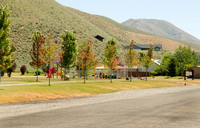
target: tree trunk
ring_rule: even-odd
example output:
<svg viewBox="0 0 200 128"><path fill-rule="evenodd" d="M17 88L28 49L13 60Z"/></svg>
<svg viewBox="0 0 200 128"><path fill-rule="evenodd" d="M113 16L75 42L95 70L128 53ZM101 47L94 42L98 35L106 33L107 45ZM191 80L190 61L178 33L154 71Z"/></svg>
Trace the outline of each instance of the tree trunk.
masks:
<svg viewBox="0 0 200 128"><path fill-rule="evenodd" d="M110 71L110 83L112 83L112 68Z"/></svg>
<svg viewBox="0 0 200 128"><path fill-rule="evenodd" d="M0 70L0 83L1 81L1 68Z"/></svg>
<svg viewBox="0 0 200 128"><path fill-rule="evenodd" d="M64 76L64 80L66 80L66 69L65 67Z"/></svg>
<svg viewBox="0 0 200 128"><path fill-rule="evenodd" d="M61 80L63 80L62 71L62 66L61 69Z"/></svg>
<svg viewBox="0 0 200 128"><path fill-rule="evenodd" d="M146 82L147 80L147 68L146 70Z"/></svg>
<svg viewBox="0 0 200 128"><path fill-rule="evenodd" d="M57 64L57 80L58 78L58 62Z"/></svg>
<svg viewBox="0 0 200 128"><path fill-rule="evenodd" d="M36 76L37 74L36 78L36 82L38 82L38 67L37 65L37 69Z"/></svg>
<svg viewBox="0 0 200 128"><path fill-rule="evenodd" d="M49 87L50 85L50 63L49 65Z"/></svg>
<svg viewBox="0 0 200 128"><path fill-rule="evenodd" d="M130 83L132 80L132 69L131 67L130 78Z"/></svg>
<svg viewBox="0 0 200 128"><path fill-rule="evenodd" d="M84 85L86 82L86 70L84 70Z"/></svg>
<svg viewBox="0 0 200 128"><path fill-rule="evenodd" d="M54 77L54 63L53 65L53 79Z"/></svg>

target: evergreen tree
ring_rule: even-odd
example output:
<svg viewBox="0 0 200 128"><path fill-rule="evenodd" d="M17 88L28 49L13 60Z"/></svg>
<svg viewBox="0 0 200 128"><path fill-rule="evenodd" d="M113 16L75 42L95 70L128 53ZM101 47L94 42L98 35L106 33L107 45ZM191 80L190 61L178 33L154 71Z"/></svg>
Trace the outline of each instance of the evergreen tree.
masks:
<svg viewBox="0 0 200 128"><path fill-rule="evenodd" d="M11 20L9 17L10 17L10 13L8 8L6 5L5 7L1 6L0 9L0 83L1 81L1 72L4 71L12 66L14 62L14 54L11 54L16 50L14 46L13 44L12 46L10 39L8 38L10 34L10 30Z"/></svg>
<svg viewBox="0 0 200 128"><path fill-rule="evenodd" d="M32 57L32 62L30 62L30 64L33 68L37 68L36 76L37 75L36 81L38 81L38 69L46 63L43 61L44 60L38 57L41 56L42 51L41 53L42 48L41 50L43 44L45 43L45 38L39 31L35 31L33 35L32 36L32 42L33 40L32 48L30 53L31 59Z"/></svg>
<svg viewBox="0 0 200 128"><path fill-rule="evenodd" d="M168 65L168 75L172 77L177 75L177 60L173 57L171 57Z"/></svg>
<svg viewBox="0 0 200 128"><path fill-rule="evenodd" d="M114 39L110 40L109 40L106 45L105 52L105 57L103 57L104 65L108 67L110 71L110 81L112 84L112 71L117 65L118 63L119 65L119 61L120 57L117 56L117 46L116 48L117 41Z"/></svg>
<svg viewBox="0 0 200 128"><path fill-rule="evenodd" d="M65 68L66 71L66 68L69 72L70 68L71 68L75 67L76 63L74 62L76 62L77 54L77 45L76 36L71 32L67 31L66 30L64 34L62 34L62 39L63 39L62 43L62 47L63 53L61 57L61 63L60 61L61 67Z"/></svg>

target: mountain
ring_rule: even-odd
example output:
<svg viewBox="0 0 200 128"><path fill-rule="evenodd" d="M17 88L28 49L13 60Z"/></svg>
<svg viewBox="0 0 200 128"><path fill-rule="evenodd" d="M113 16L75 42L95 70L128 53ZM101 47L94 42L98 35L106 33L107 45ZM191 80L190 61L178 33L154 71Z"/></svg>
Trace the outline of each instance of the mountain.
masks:
<svg viewBox="0 0 200 128"><path fill-rule="evenodd" d="M178 28L172 24L168 22L163 20L149 19L130 19L122 23L124 25L135 28L157 35L161 36L178 40L194 43L200 44L200 40L193 36L189 34Z"/></svg>
<svg viewBox="0 0 200 128"><path fill-rule="evenodd" d="M118 53L123 57L124 53L124 47L128 46L132 39L141 44L158 44L158 43L163 45L163 51L173 51L181 45L189 45L196 50L200 50L200 45L196 45L185 42L170 39L148 33L141 30L125 26L106 17L94 15L89 14L69 7L64 6L58 3L54 0L1 0L0 5L8 5L12 13L11 17L13 21L12 23L11 30L10 38L12 42L17 46L17 50L15 54L15 59L19 68L23 65L27 66L29 70L33 70L32 69L29 64L31 60L29 53L32 46L32 42L31 37L35 30L39 30L46 35L52 32L55 36L55 40L60 41L61 39L60 34L67 30L73 31L76 35L78 39L78 45L82 43L84 40L88 39L93 42L93 48L94 52L100 60L104 52L105 45L108 40L115 38L118 42ZM93 37L99 35L106 39L102 42Z"/></svg>

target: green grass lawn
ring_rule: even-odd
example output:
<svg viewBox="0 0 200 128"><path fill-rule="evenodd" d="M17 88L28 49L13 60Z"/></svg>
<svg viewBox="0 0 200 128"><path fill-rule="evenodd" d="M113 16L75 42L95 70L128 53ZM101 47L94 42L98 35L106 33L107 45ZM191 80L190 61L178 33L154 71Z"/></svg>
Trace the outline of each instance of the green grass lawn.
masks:
<svg viewBox="0 0 200 128"><path fill-rule="evenodd" d="M156 80L151 79L147 81L141 80L137 80L135 79L131 82L124 79L120 79L118 80L114 79L112 84L109 80L97 79L88 79L86 84L83 83L83 79L72 79L69 81L65 81L65 82L60 79L51 79L52 84L48 87L48 81L49 80L44 77L43 76L39 78L40 84L29 85L11 86L7 87L5 86L1 86L2 85L10 84L31 83L35 83L36 77L26 76L17 76L16 73L13 77L9 78L7 77L3 77L3 81L0 84L0 105L1 104L2 104L25 102L43 100L61 99L66 98L81 97L95 95L99 94L110 93L118 91L137 89L159 88L164 87L180 86L184 86L186 82L188 86L191 85L198 85L200 82L200 80L193 80L195 81L189 80L185 81L176 77L176 79L167 78L163 77L157 77L155 78ZM160 80L157 78L161 78Z"/></svg>

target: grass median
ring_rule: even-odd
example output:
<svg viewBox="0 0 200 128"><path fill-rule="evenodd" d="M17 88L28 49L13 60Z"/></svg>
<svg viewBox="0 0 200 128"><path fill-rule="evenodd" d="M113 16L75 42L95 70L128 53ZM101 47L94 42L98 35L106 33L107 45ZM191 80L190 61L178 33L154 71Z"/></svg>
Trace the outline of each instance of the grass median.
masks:
<svg viewBox="0 0 200 128"><path fill-rule="evenodd" d="M118 91L130 90L135 89L140 89L159 88L163 87L184 86L186 82L187 87L188 86L193 85L198 85L200 81L198 80L187 80L187 81L175 79L175 80L168 79L164 80L150 80L148 81L134 80L131 82L124 80L113 80L113 83L109 83L109 80L88 80L86 84L82 83L81 79L76 79L68 82L60 83L55 83L61 80L52 79L53 83L49 87L48 84L42 83L40 82L47 82L46 78L41 78L39 83L38 84L30 85L26 85L27 82L28 83L33 82L33 78L17 78L13 77L15 78L8 78L14 83L24 83L25 85L14 86L10 86L6 87L2 86L1 85L6 83L4 81L0 84L0 104L18 103L25 102L33 101L46 100L61 99L68 98L81 97L95 95L99 94L110 93ZM7 78L4 79L5 81Z"/></svg>

